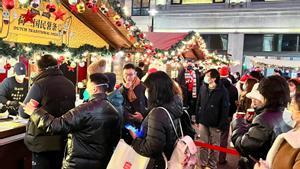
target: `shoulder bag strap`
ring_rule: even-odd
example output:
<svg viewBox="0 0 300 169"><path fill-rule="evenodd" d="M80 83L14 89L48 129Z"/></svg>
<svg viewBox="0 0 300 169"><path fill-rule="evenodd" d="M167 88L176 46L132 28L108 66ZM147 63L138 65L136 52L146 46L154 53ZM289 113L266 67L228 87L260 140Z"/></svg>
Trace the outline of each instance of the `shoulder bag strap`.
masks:
<svg viewBox="0 0 300 169"><path fill-rule="evenodd" d="M160 108L164 110L167 114L172 124L174 130L177 137L179 138L179 136L176 130L176 128L173 121L169 112L166 108L162 107L158 107L156 108ZM181 130L181 137L183 137L183 132L181 122L179 118L180 132Z"/></svg>

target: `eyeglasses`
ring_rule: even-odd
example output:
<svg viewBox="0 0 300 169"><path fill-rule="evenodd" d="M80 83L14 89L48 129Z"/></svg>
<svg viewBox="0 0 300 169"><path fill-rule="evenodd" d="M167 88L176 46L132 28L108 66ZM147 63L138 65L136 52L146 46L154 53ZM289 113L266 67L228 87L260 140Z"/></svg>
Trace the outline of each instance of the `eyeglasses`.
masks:
<svg viewBox="0 0 300 169"><path fill-rule="evenodd" d="M128 73L130 74L125 73L124 76L134 76L136 74L134 73Z"/></svg>

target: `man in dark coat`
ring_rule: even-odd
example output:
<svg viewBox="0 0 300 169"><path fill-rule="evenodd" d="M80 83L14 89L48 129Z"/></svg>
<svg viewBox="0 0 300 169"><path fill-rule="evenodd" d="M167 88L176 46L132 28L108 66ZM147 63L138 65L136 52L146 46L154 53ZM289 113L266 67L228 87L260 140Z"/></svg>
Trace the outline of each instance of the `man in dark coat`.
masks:
<svg viewBox="0 0 300 169"><path fill-rule="evenodd" d="M124 84L123 85L120 89L124 99L124 123L126 124L130 124L137 128L139 128L143 119L144 119L146 111L146 102L147 100L145 96L145 87L141 82L139 78L137 77L134 65L129 63L124 66L123 71ZM127 129L123 128L122 137L127 143L131 143L132 139Z"/></svg>
<svg viewBox="0 0 300 169"><path fill-rule="evenodd" d="M228 93L224 86L219 81L220 77L219 72L215 69L211 69L206 72L204 79L204 83L201 88L198 97L197 106L196 122L199 128L200 132L200 139L204 142L210 144L216 145L220 145L220 137L222 131L226 130L227 121L228 117L229 103ZM208 167L212 169L216 169L218 160L219 153L217 151L209 150L205 148L200 148L200 164L202 168Z"/></svg>
<svg viewBox="0 0 300 169"><path fill-rule="evenodd" d="M227 148L228 142L229 130L229 126L232 119L233 114L235 113L237 109L238 93L237 88L233 85L232 80L229 75L230 75L229 69L226 65L219 70L219 71L221 79L220 80L221 82L227 90L228 91L229 99L230 106L229 107L228 119L226 124L226 128L221 134L221 139L220 146ZM226 153L222 152L220 152L219 155L219 164L224 164L227 162L226 159Z"/></svg>
<svg viewBox="0 0 300 169"><path fill-rule="evenodd" d="M39 103L39 107L43 107L46 111L50 112L52 116L59 117L64 114L69 110L75 107L75 87L71 81L67 79L59 69L57 64L57 60L51 55L44 55L37 61L37 65L40 73L34 78L33 84L28 93L23 103L25 104L32 101L31 99L35 100ZM43 130L39 129L37 125L33 121L29 120L26 128L26 132L25 136L24 141L27 147L32 153L32 169L60 169L62 163L63 155L65 144L66 135L58 134L54 134L54 135L47 133ZM20 116L24 118L28 118L29 116L23 112L25 111L20 106L19 112Z"/></svg>
<svg viewBox="0 0 300 169"><path fill-rule="evenodd" d="M29 104L25 105L25 112L32 116L29 118L41 129L50 133L68 133L68 139L66 155L63 162L63 169L104 169L106 168L114 149L120 138L120 116L116 110L107 99L105 92L108 87L108 80L106 76L101 73L91 74L87 86L87 90L92 97L88 102L68 111L66 114L56 118L42 108L36 109Z"/></svg>
<svg viewBox="0 0 300 169"><path fill-rule="evenodd" d="M0 111L1 114L7 110L8 110L9 114L12 115L17 115L18 113L19 106L19 102L23 102L27 94L28 90L28 79L25 78L26 74L26 65L20 62L14 65L14 75L15 76L4 79L0 86L0 103L3 105Z"/></svg>

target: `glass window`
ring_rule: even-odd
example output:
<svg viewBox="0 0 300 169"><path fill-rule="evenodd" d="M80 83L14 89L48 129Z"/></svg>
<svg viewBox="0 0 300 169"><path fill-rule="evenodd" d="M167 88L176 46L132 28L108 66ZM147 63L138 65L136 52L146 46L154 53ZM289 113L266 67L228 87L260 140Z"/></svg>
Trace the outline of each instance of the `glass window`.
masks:
<svg viewBox="0 0 300 169"><path fill-rule="evenodd" d="M224 0L182 0L182 4L194 4L209 3L223 3L226 1Z"/></svg>
<svg viewBox="0 0 300 169"><path fill-rule="evenodd" d="M227 51L228 43L228 35L226 34L214 34L208 35L210 34L208 34L201 35L203 38L206 44L208 50L214 50L223 51Z"/></svg>
<svg viewBox="0 0 300 169"><path fill-rule="evenodd" d="M281 51L296 51L297 45L297 35L293 34L285 34L287 35L282 35Z"/></svg>
<svg viewBox="0 0 300 169"><path fill-rule="evenodd" d="M270 34L265 34L263 38L263 51L278 51L278 35Z"/></svg>
<svg viewBox="0 0 300 169"><path fill-rule="evenodd" d="M182 0L171 0L171 4L181 4L182 2Z"/></svg>
<svg viewBox="0 0 300 169"><path fill-rule="evenodd" d="M148 11L150 6L150 0L133 0L132 3L132 15L135 16L145 16L149 15Z"/></svg>
<svg viewBox="0 0 300 169"><path fill-rule="evenodd" d="M133 6L132 4L133 8L140 8L141 6L141 0L133 0Z"/></svg>
<svg viewBox="0 0 300 169"><path fill-rule="evenodd" d="M247 34L249 35L245 35L244 42L244 51L247 51L258 52L262 51L263 41L263 35L255 34Z"/></svg>
<svg viewBox="0 0 300 169"><path fill-rule="evenodd" d="M150 0L142 0L142 7L144 7L149 8L150 4Z"/></svg>

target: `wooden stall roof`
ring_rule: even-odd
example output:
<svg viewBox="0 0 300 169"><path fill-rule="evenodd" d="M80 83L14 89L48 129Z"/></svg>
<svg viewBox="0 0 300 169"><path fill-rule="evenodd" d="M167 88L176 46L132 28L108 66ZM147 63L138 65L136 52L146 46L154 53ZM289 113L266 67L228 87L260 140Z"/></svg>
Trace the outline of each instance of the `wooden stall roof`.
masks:
<svg viewBox="0 0 300 169"><path fill-rule="evenodd" d="M61 0L62 4L71 12L82 22L85 24L98 35L114 48L117 49L124 48L128 48L132 47L135 42L135 40L130 41L127 36L127 32L128 32L124 26L117 27L114 22L113 18L111 16L109 17L105 16L100 10L96 13L92 12L92 10L87 8L87 11L83 13L76 13L72 12L69 5L68 0ZM100 2L97 2L98 5L100 5Z"/></svg>

